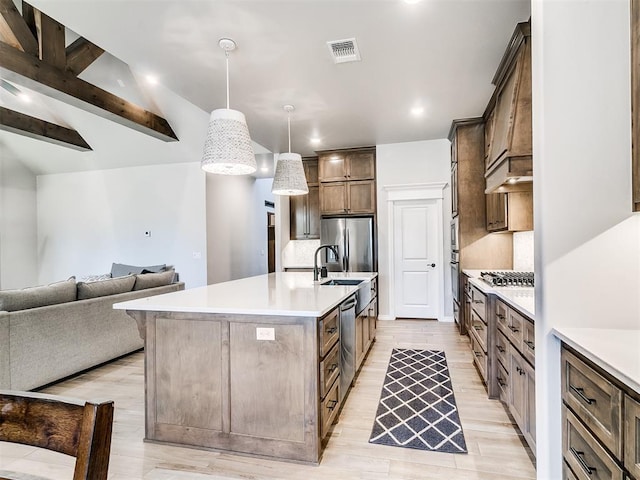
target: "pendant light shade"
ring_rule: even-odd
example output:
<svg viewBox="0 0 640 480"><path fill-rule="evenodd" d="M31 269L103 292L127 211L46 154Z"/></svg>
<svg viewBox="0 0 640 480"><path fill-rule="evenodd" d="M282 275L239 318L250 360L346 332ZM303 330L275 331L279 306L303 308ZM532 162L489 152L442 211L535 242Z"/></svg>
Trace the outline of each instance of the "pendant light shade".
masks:
<svg viewBox="0 0 640 480"><path fill-rule="evenodd" d="M288 128L289 152L280 154L277 163L272 188L272 193L276 195L286 195L290 196L307 194L309 190L306 180L301 155L291 152L290 114L295 108L291 105L285 105L284 108L288 115Z"/></svg>
<svg viewBox="0 0 640 480"><path fill-rule="evenodd" d="M228 62L229 52L235 49L235 41L228 39L220 39L219 46L225 51L226 59L227 103L227 108L214 110L211 115L201 163L201 168L207 172L218 174L233 175L251 174L257 170L257 166L251 140L246 122L245 116L240 112L229 108L229 73Z"/></svg>

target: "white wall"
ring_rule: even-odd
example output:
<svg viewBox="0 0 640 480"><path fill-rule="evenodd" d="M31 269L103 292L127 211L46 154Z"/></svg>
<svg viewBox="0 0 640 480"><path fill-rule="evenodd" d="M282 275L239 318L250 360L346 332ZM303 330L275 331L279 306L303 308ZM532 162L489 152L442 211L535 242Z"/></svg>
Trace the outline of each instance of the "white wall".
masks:
<svg viewBox="0 0 640 480"><path fill-rule="evenodd" d="M536 301L536 374L538 479L561 478L560 368L558 343L549 333L554 326L637 328L640 316L640 217L631 213L630 69L629 0L538 1L532 3L534 154L534 181Z"/></svg>
<svg viewBox="0 0 640 480"><path fill-rule="evenodd" d="M198 163L183 163L63 174L43 175L38 177L38 229L39 283L61 280L75 274L78 279L84 275L110 272L112 262L140 265L167 263L174 265L188 288L206 284L205 176ZM151 230L151 237L145 237L144 232Z"/></svg>
<svg viewBox="0 0 640 480"><path fill-rule="evenodd" d="M207 248L208 255L207 276L209 284L217 283L260 274L267 273L267 211L274 211L263 206L265 200L274 201L270 192L272 179L262 179L258 180L248 176L225 176L207 174L206 186Z"/></svg>
<svg viewBox="0 0 640 480"><path fill-rule="evenodd" d="M376 145L376 159L378 247L379 293L379 315L384 318L390 315L389 294L389 285L390 271L388 253L390 232L388 226L388 197L384 187L391 185L402 185L432 183L450 183L450 142L446 139L437 140ZM444 193L443 206L443 221L444 249L443 258L439 260L445 274L444 283L444 307L445 316L452 316L452 300L449 261L450 256L449 225L451 218L450 195L450 187L447 186Z"/></svg>
<svg viewBox="0 0 640 480"><path fill-rule="evenodd" d="M20 288L35 285L37 281L37 249L36 236L37 228L36 205L36 176L19 161L15 159L0 145L0 289Z"/></svg>

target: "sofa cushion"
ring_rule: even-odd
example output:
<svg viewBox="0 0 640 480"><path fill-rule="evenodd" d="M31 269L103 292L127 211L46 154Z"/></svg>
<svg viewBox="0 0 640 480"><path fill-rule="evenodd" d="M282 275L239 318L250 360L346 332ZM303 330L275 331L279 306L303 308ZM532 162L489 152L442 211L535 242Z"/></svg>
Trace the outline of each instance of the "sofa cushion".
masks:
<svg viewBox="0 0 640 480"><path fill-rule="evenodd" d="M131 291L136 281L134 274L122 277L112 278L104 280L89 282L77 282L77 298L80 300L124 293Z"/></svg>
<svg viewBox="0 0 640 480"><path fill-rule="evenodd" d="M143 270L147 270L156 273L163 272L167 269L165 264L160 265L144 266L136 266L116 263L112 263L111 276L114 277L120 277L132 274L140 274Z"/></svg>
<svg viewBox="0 0 640 480"><path fill-rule="evenodd" d="M136 274L135 277L136 278L133 290L140 290L162 286L167 285L173 282L175 271L170 269L169 271L158 273L152 273Z"/></svg>
<svg viewBox="0 0 640 480"><path fill-rule="evenodd" d="M48 285L32 287L22 289L8 290L0 291L0 311L16 311L63 303L75 301L77 297L75 277L71 276L68 280L53 283Z"/></svg>

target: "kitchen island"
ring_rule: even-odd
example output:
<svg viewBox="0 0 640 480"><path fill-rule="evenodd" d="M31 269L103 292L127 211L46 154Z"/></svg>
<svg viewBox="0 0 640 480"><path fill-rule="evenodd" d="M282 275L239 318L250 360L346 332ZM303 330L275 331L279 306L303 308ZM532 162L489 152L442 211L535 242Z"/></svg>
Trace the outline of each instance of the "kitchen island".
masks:
<svg viewBox="0 0 640 480"><path fill-rule="evenodd" d="M354 298L359 289L357 285L326 286L314 281L311 273L286 273L263 275L116 304L114 308L123 309L136 320L141 336L145 342L145 440L214 449L317 464L320 460L323 442L340 409L344 393L351 385L339 381L342 369L346 367L340 346L342 336L359 350L370 344L371 332L375 333L375 273L354 273L332 274L330 278L338 277L365 280L360 292L371 293L371 300L356 317ZM340 314L347 306L354 311L348 324L341 326ZM366 339L361 328L359 338L354 337L355 321L359 326L367 322Z"/></svg>

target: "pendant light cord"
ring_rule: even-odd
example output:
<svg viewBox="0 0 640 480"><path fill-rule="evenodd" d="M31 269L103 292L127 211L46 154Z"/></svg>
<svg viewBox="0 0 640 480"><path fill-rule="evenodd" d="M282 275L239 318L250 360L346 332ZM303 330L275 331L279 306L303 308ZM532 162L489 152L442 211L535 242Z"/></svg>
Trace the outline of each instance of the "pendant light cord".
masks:
<svg viewBox="0 0 640 480"><path fill-rule="evenodd" d="M288 113L288 141L289 153L291 153L291 140L290 123L290 113Z"/></svg>
<svg viewBox="0 0 640 480"><path fill-rule="evenodd" d="M226 61L226 97L227 109L229 109L230 102L229 101L230 94L229 93L229 51L227 50L225 51Z"/></svg>

